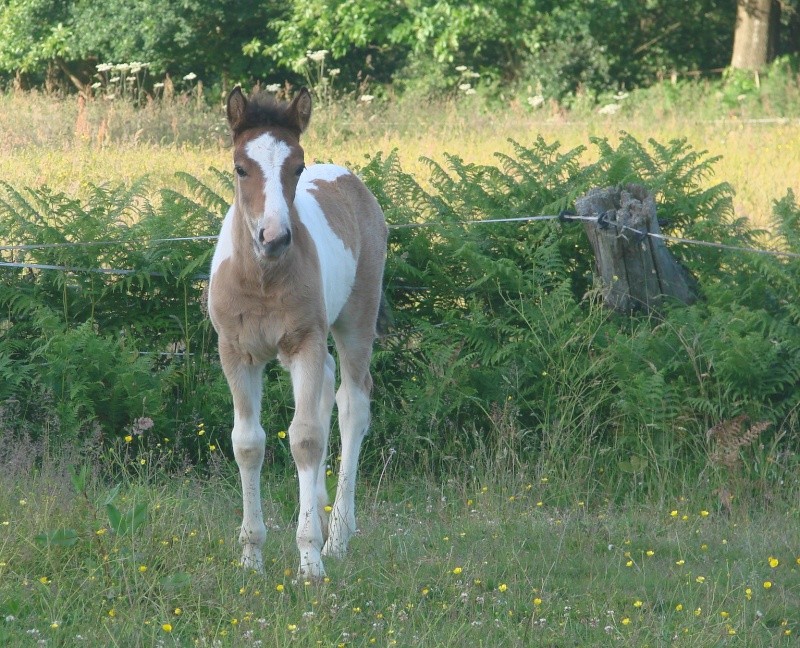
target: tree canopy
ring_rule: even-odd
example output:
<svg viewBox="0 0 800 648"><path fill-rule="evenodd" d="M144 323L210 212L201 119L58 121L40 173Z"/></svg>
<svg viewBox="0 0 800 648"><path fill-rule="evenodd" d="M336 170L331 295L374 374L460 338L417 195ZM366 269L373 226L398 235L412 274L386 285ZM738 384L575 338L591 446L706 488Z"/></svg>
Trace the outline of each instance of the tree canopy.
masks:
<svg viewBox="0 0 800 648"><path fill-rule="evenodd" d="M4 0L0 2L0 79L36 86L49 78L69 78L77 85L92 83L98 63L144 61L155 75L196 73L206 85L227 87L236 82L294 83L302 80L302 62L309 51L327 50L329 66L339 68L341 83L361 83L366 79L436 92L452 86L454 67L465 66L487 85L521 82L537 87L544 96L561 99L582 90L593 92L640 87L670 73L723 68L730 62L736 21L737 0L474 0L295 0L289 4L265 0L243 3L233 0L105 0ZM781 1L781 21L790 27L776 53L794 48L797 32L796 0Z"/></svg>

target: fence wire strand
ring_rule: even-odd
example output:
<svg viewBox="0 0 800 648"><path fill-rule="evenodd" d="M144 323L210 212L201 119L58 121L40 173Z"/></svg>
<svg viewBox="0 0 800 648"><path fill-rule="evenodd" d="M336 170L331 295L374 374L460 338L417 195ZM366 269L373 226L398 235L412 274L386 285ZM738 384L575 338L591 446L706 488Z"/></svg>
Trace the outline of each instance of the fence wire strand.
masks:
<svg viewBox="0 0 800 648"><path fill-rule="evenodd" d="M543 215L500 218L464 221L390 224L386 227L391 230L443 227L453 227L474 226L505 223L522 223L558 220L571 221L598 222L601 217L581 216L566 212L555 215ZM729 251L758 254L795 259L800 258L800 253L777 250L762 249L693 239L651 232L645 232L627 226L605 221L608 226L613 226L620 230L626 230L639 237L647 236L670 242L714 248ZM0 252L30 251L95 246L106 247L128 245L138 243L138 241L121 241L106 240L102 241L70 242L61 243L0 245ZM136 275L136 270L107 268L83 268L60 265L7 261L0 261L0 267L92 273L111 275ZM181 242L214 241L218 240L218 235L197 236L150 239L149 245ZM164 277L164 273L148 273L149 276ZM207 279L208 275L197 275L195 279Z"/></svg>

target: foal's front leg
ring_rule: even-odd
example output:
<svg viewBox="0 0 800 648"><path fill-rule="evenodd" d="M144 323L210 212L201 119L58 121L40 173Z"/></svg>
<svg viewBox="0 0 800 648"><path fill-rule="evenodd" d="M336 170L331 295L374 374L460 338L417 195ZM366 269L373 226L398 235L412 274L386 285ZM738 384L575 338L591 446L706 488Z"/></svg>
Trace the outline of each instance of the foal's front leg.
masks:
<svg viewBox="0 0 800 648"><path fill-rule="evenodd" d="M290 373L294 392L295 412L289 431L291 451L297 468L299 487L299 512L296 538L300 557L299 576L319 579L325 576L321 553L324 540L319 508L318 487L320 468L326 443L325 427L321 418L321 405L331 399L323 397L328 354L324 339L309 342L293 356L285 361Z"/></svg>
<svg viewBox="0 0 800 648"><path fill-rule="evenodd" d="M250 365L221 343L220 352L223 368L233 397L234 407L234 424L232 432L233 451L240 472L243 502L243 519L239 539L243 549L242 562L244 567L263 571L262 549L266 536L266 532L261 505L260 478L265 448L265 433L260 424L260 414L262 390L262 379L264 364Z"/></svg>

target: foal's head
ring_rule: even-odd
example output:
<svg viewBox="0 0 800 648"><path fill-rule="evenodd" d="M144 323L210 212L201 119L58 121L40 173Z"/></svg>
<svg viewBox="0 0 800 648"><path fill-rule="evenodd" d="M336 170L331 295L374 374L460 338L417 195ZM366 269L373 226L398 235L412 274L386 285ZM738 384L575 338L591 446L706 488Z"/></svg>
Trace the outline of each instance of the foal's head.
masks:
<svg viewBox="0 0 800 648"><path fill-rule="evenodd" d="M290 215L299 178L305 168L303 150L299 143L299 136L307 127L311 114L311 96L306 88L302 88L291 103L278 102L268 95L257 95L247 99L236 86L227 99L227 117L233 135L236 205L249 229L256 257L262 264L279 257L290 247L292 239Z"/></svg>

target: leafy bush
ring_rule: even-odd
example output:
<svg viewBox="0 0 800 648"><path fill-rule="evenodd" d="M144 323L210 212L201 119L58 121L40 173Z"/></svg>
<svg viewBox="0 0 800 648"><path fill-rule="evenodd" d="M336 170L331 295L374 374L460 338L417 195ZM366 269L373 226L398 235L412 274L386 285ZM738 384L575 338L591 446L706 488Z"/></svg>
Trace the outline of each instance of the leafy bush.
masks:
<svg viewBox="0 0 800 648"><path fill-rule="evenodd" d="M664 233L740 246L759 244L800 252L800 212L791 193L776 204L773 234L753 232L731 214L731 188L724 183L705 189L702 182L715 162L682 141L644 145L625 134L617 146L597 139L597 163L582 165L583 147L565 152L539 138L530 148L514 144L514 155L498 155L498 166L469 164L451 155L444 166L428 161L430 176L424 183L401 170L396 153L371 157L360 173L379 199L392 226L385 283L396 326L376 347L374 422L367 463L393 447L406 462L426 460L435 465L481 453L515 462L536 458L545 465L568 471L602 451L628 471L642 470L647 455L662 451L694 460L709 427L742 415L773 423L773 433L796 435L800 372L800 313L794 296L800 272L798 260L676 243L670 249L696 277L700 299L693 306L667 305L659 313L621 316L603 308L583 225L567 221L479 224L479 220L560 213L590 188L634 181L644 183L656 195ZM164 190L157 201L148 198L144 180L130 189L97 187L85 204L45 189L18 191L3 184L0 216L7 243L30 246L3 253L3 260L72 268L68 271L8 268L0 269L0 398L16 402L22 417L42 415L36 400L54 402L60 435L66 442L96 423L107 436L129 435L143 416L154 420L154 436L204 455L212 444L226 447L231 417L230 397L218 364L212 330L203 312L204 273L212 250L208 241L162 241L167 238L216 234L232 189L228 175L219 173L215 188L183 175L184 192ZM288 426L291 409L289 381L277 368L268 371L264 418L271 460L287 459L285 441L273 433Z"/></svg>
<svg viewBox="0 0 800 648"><path fill-rule="evenodd" d="M513 83L539 85L544 96L569 102L571 96L648 85L672 71L705 70L726 66L730 58L736 8L729 0L704 0L681 4L668 0L617 0L600 3L571 0L557 3L550 0L479 0L467 3L450 0L421 0L411 3L394 3L388 12L386 3L375 0L297 0L291 3L252 3L245 8L232 0L186 0L180 4L163 0L144 0L86 3L63 0L10 0L0 7L0 79L53 88L59 79L84 88L96 81L96 64L146 61L153 73L178 79L194 71L206 85L224 89L236 82L298 83L301 79L298 62L310 50L330 50L334 68L340 69L342 81L359 87L371 80L436 94L453 89L447 81L455 66L465 66L481 74L482 83L491 87Z"/></svg>
<svg viewBox="0 0 800 648"><path fill-rule="evenodd" d="M800 342L788 304L793 302L790 276L798 262L684 244L670 247L697 278L701 300L691 307L673 306L656 315L628 318L601 309L592 280L592 258L582 229L576 224L552 223L469 225L463 221L560 212L591 187L641 181L656 194L664 233L740 246L753 245L758 234L732 215L730 186L722 184L706 189L700 185L714 163L682 141L645 146L626 135L615 149L607 140L594 140L600 158L594 165L580 166L581 148L564 153L540 140L531 149L516 145L515 157L499 156L500 167L469 165L450 157L448 170L431 162L430 191L402 171L395 156L374 158L362 172L394 224L429 222L432 227L397 229L392 234L387 281L398 325L377 356L381 410L376 416L388 443L412 453L463 456L481 446L500 451L512 433L516 451L568 463L574 449L586 453L601 446L632 445L642 454L657 443L695 453L711 424L743 414L781 426L796 408ZM782 231L797 221L797 207L789 196L777 206L781 245L797 251L796 232ZM513 425L505 424L511 408Z"/></svg>

